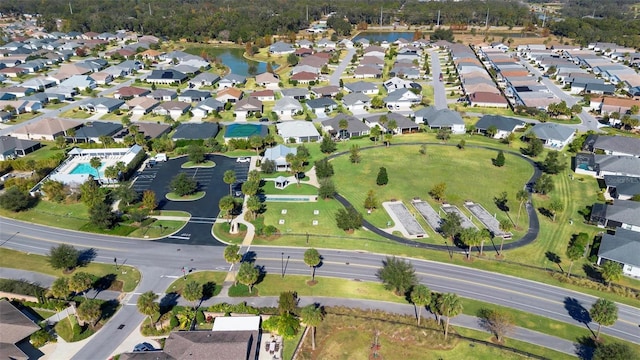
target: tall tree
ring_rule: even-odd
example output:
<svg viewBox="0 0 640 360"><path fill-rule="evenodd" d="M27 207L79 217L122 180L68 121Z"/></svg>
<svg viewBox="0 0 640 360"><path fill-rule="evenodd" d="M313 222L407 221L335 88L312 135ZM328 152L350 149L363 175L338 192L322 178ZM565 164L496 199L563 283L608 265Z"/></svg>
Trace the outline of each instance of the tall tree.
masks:
<svg viewBox="0 0 640 360"><path fill-rule="evenodd" d="M256 219L261 211L263 210L264 206L259 197L254 195L249 197L246 204L247 209L251 212L252 219Z"/></svg>
<svg viewBox="0 0 640 360"><path fill-rule="evenodd" d="M231 221L231 215L236 205L235 201L233 197L229 195L226 195L219 200L219 207L220 211L224 213L224 216L228 218L230 223Z"/></svg>
<svg viewBox="0 0 640 360"><path fill-rule="evenodd" d="M152 190L146 190L143 192L142 201L142 206L146 209L150 211L151 211L155 210L157 206L156 195Z"/></svg>
<svg viewBox="0 0 640 360"><path fill-rule="evenodd" d="M256 135L249 137L249 143L252 148L256 150L256 156L260 155L259 154L259 151L262 147L264 144L263 138L257 135Z"/></svg>
<svg viewBox="0 0 640 360"><path fill-rule="evenodd" d="M316 332L316 328L320 325L322 321L324 316L321 308L320 308L314 304L311 304L302 308L301 315L302 320L306 325L310 327L312 332L311 336L312 342L312 350L315 350L316 344L315 340Z"/></svg>
<svg viewBox="0 0 640 360"><path fill-rule="evenodd" d="M524 189L520 189L516 194L516 200L518 201L519 205L518 213L515 226L517 227L519 226L519 222L521 211L523 205L529 198L529 192Z"/></svg>
<svg viewBox="0 0 640 360"><path fill-rule="evenodd" d="M102 164L102 162L100 158L98 157L94 157L90 159L90 166L96 170L98 180L100 180L100 172L99 170Z"/></svg>
<svg viewBox="0 0 640 360"><path fill-rule="evenodd" d="M448 335L448 330L450 319L456 316L462 312L463 306L459 298L456 294L452 293L447 293L440 296L440 301L438 305L440 314L446 317L445 328L445 341Z"/></svg>
<svg viewBox="0 0 640 360"><path fill-rule="evenodd" d="M467 259L470 259L471 249L472 246L478 246L480 243L480 235L478 230L473 228L465 228L460 231L459 238L468 248L467 255Z"/></svg>
<svg viewBox="0 0 640 360"><path fill-rule="evenodd" d="M315 282L315 271L316 267L320 264L321 260L321 256L317 250L313 248L312 248L305 250L304 256L304 260L305 264L311 268L312 280L312 282Z"/></svg>
<svg viewBox="0 0 640 360"><path fill-rule="evenodd" d="M90 323L93 328L102 316L101 304L100 304L99 300L92 299L88 299L84 301L77 307L76 312L77 316L82 320Z"/></svg>
<svg viewBox="0 0 640 360"><path fill-rule="evenodd" d="M364 202L364 206L368 211L372 211L374 209L378 207L378 202L376 198L375 193L373 190L369 190L366 197Z"/></svg>
<svg viewBox="0 0 640 360"><path fill-rule="evenodd" d="M202 299L203 295L203 286L192 280L185 283L181 292L181 296L186 300L192 303L192 307L195 312L197 306L197 302Z"/></svg>
<svg viewBox="0 0 640 360"><path fill-rule="evenodd" d="M513 330L514 326L513 320L512 316L508 312L500 310L488 310L482 309L486 311L481 311L481 319L483 327L490 331L495 335L497 342L502 343L506 334Z"/></svg>
<svg viewBox="0 0 640 360"><path fill-rule="evenodd" d="M549 206L549 210L552 212L553 216L553 222L557 221L556 220L557 213L563 211L564 207L563 203L559 200L554 200L547 206Z"/></svg>
<svg viewBox="0 0 640 360"><path fill-rule="evenodd" d="M610 288L612 282L619 280L622 276L622 268L620 264L613 261L606 261L601 268L601 274L603 278L607 284L608 288Z"/></svg>
<svg viewBox="0 0 640 360"><path fill-rule="evenodd" d="M66 300L68 297L71 290L69 288L69 283L68 278L64 277L59 277L53 282L49 290L50 294L54 297L60 299Z"/></svg>
<svg viewBox="0 0 640 360"><path fill-rule="evenodd" d="M417 278L414 267L410 262L395 257L387 257L383 262L383 267L378 270L376 274L378 278L382 281L386 289L391 290L397 295L401 296L407 293L411 288L417 284Z"/></svg>
<svg viewBox="0 0 640 360"><path fill-rule="evenodd" d="M418 310L417 319L417 323L419 327L421 320L421 313L423 308L431 303L431 293L428 287L419 283L418 285L414 286L410 294L411 301Z"/></svg>
<svg viewBox="0 0 640 360"><path fill-rule="evenodd" d="M579 244L573 243L567 247L566 254L567 256L570 261L570 266L567 275L567 277L569 277L571 273L573 264L575 260L576 261L582 257L584 253L584 247Z"/></svg>
<svg viewBox="0 0 640 360"><path fill-rule="evenodd" d="M259 269L252 264L248 262L243 262L241 264L236 277L239 282L249 287L249 293L252 293L252 288L254 284L258 281L260 274Z"/></svg>
<svg viewBox="0 0 640 360"><path fill-rule="evenodd" d="M376 180L376 184L380 186L383 186L388 184L388 178L387 171L385 167L380 167L377 176Z"/></svg>
<svg viewBox="0 0 640 360"><path fill-rule="evenodd" d="M236 176L236 172L233 170L226 170L223 175L223 182L229 185L229 193L231 197L232 195L232 186L236 181L237 177Z"/></svg>
<svg viewBox="0 0 640 360"><path fill-rule="evenodd" d="M297 307L298 303L298 297L296 292L292 291L283 291L285 292L280 292L278 300L278 310L280 315L290 314L294 313Z"/></svg>
<svg viewBox="0 0 640 360"><path fill-rule="evenodd" d="M513 228L513 224L511 220L509 219L501 219L499 223L499 228L505 233L509 233ZM505 238L505 236L501 236L501 241L500 248L498 252L499 255L502 255L502 251Z"/></svg>
<svg viewBox="0 0 640 360"><path fill-rule="evenodd" d="M80 252L71 245L65 244L61 244L51 248L49 254L49 263L53 269L63 269L69 271L74 269L78 265Z"/></svg>
<svg viewBox="0 0 640 360"><path fill-rule="evenodd" d="M137 301L137 305L138 311L144 315L148 316L149 322L151 325L152 321L152 316L158 313L160 309L159 305L156 301L159 296L152 291L147 291L139 296Z"/></svg>
<svg viewBox="0 0 640 360"><path fill-rule="evenodd" d="M382 133L380 128L377 126L375 126L371 128L370 133L374 140L374 145L377 145L377 142L379 137Z"/></svg>
<svg viewBox="0 0 640 360"><path fill-rule="evenodd" d="M241 248L237 245L233 244L230 245L226 246L224 250L224 257L225 261L233 266L234 265L240 262L243 256L239 253L240 249Z"/></svg>
<svg viewBox="0 0 640 360"><path fill-rule="evenodd" d="M350 149L350 154L349 159L351 163L356 164L360 163L361 159L360 151L360 147L356 144L353 144Z"/></svg>
<svg viewBox="0 0 640 360"><path fill-rule="evenodd" d="M86 300L86 292L87 290L92 287L93 281L91 275L85 272L78 272L73 275L69 281L69 289L77 294L83 294Z"/></svg>
<svg viewBox="0 0 640 360"><path fill-rule="evenodd" d="M638 357L634 350L628 345L624 343L617 342L615 343L598 344L593 354L592 360L637 360Z"/></svg>
<svg viewBox="0 0 640 360"><path fill-rule="evenodd" d="M494 165L498 167L501 167L505 165L505 156L503 151L501 149L494 160Z"/></svg>
<svg viewBox="0 0 640 360"><path fill-rule="evenodd" d="M596 334L596 340L599 340L600 331L602 325L607 326L614 325L618 318L618 309L617 305L613 302L609 300L603 298L599 298L592 306L589 313L592 319L598 324L598 328Z"/></svg>

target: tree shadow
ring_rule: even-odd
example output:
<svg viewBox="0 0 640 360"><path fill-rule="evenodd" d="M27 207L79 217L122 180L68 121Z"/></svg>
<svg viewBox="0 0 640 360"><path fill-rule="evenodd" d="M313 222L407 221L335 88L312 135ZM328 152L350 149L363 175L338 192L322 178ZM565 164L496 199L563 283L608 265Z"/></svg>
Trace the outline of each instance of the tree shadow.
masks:
<svg viewBox="0 0 640 360"><path fill-rule="evenodd" d="M591 331L589 324L592 320L590 315L587 309L581 304L579 300L567 296L564 300L564 306L568 313L574 320L585 324L587 328Z"/></svg>
<svg viewBox="0 0 640 360"><path fill-rule="evenodd" d="M170 292L172 293L168 293L160 300L159 304L160 310L160 315L162 315L169 312L178 304L178 300L180 296L179 294L175 292Z"/></svg>
<svg viewBox="0 0 640 360"><path fill-rule="evenodd" d="M596 344L592 337L588 336L580 336L574 344L575 348L575 352L578 357L583 360L592 360L593 356L596 346Z"/></svg>
<svg viewBox="0 0 640 360"><path fill-rule="evenodd" d="M553 219L553 212L552 212L548 209L543 207L539 207L538 210L539 213L544 216L550 219Z"/></svg>
<svg viewBox="0 0 640 360"><path fill-rule="evenodd" d="M247 251L242 257L241 261L244 262L254 263L256 260L257 256L255 252L253 251Z"/></svg>
<svg viewBox="0 0 640 360"><path fill-rule="evenodd" d="M265 278L267 273L266 270L265 266L257 266L259 273L258 278L255 284L256 285L257 285L264 281Z"/></svg>
<svg viewBox="0 0 640 360"><path fill-rule="evenodd" d="M579 214L582 216L585 222L589 222L591 218L591 215L593 206L592 205L588 205L584 208L579 210L578 213Z"/></svg>
<svg viewBox="0 0 640 360"><path fill-rule="evenodd" d="M203 283L202 292L202 300L205 301L211 298L216 295L216 285L214 282L210 281L204 284Z"/></svg>
<svg viewBox="0 0 640 360"><path fill-rule="evenodd" d="M93 285L93 289L98 293L102 291L108 290L116 279L116 275L114 274L108 274L106 275L101 277L96 280Z"/></svg>
<svg viewBox="0 0 640 360"><path fill-rule="evenodd" d="M508 201L506 198L494 197L494 202L498 209L504 212L509 212L509 205L508 207L507 202Z"/></svg>
<svg viewBox="0 0 640 360"><path fill-rule="evenodd" d="M564 271L560 264L561 263L561 259L560 256L553 252L549 251L548 250L545 254L546 258L551 262L557 265L558 265L559 268L561 272L565 272Z"/></svg>
<svg viewBox="0 0 640 360"><path fill-rule="evenodd" d="M102 318L104 319L108 319L112 317L115 313L117 311L118 307L119 304L117 300L114 299L103 302L101 305Z"/></svg>
<svg viewBox="0 0 640 360"><path fill-rule="evenodd" d="M603 282L604 280L602 277L601 272L595 267L591 264L584 264L583 266L583 270L588 278L599 282Z"/></svg>
<svg viewBox="0 0 640 360"><path fill-rule="evenodd" d="M96 258L97 254L97 252L92 248L79 252L78 259L78 266L86 266Z"/></svg>

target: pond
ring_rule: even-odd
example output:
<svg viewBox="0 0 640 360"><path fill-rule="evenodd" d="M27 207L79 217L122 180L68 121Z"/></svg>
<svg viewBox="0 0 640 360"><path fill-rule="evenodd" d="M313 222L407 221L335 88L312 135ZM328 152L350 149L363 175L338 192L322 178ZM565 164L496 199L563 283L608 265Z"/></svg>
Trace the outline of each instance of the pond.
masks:
<svg viewBox="0 0 640 360"><path fill-rule="evenodd" d="M243 56L244 50L243 48L212 48L207 50L208 55L216 58L231 69L231 73L246 76L250 76L262 73L266 71L266 63L262 62L258 62L247 59ZM249 71L249 67L253 67L256 71Z"/></svg>

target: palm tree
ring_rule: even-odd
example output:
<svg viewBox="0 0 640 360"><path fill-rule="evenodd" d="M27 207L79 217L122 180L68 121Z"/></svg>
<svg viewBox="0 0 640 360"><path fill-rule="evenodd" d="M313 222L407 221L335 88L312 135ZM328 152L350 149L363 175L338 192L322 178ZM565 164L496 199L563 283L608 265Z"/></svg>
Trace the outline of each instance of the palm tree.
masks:
<svg viewBox="0 0 640 360"><path fill-rule="evenodd" d="M506 233L510 232L513 227L513 223L508 219L502 219L499 224L499 228L504 232ZM500 255L502 254L503 244L506 236L502 236L501 239L500 249L498 253Z"/></svg>
<svg viewBox="0 0 640 360"><path fill-rule="evenodd" d="M230 222L231 224L231 216L230 218L231 213L235 207L235 201L233 197L229 195L226 195L219 200L219 207L220 211L224 213L225 217L229 217Z"/></svg>
<svg viewBox="0 0 640 360"><path fill-rule="evenodd" d="M242 256L239 252L240 248L238 245L232 244L233 245L228 245L224 250L224 257L225 261L233 266L234 265L240 262L242 258Z"/></svg>
<svg viewBox="0 0 640 360"><path fill-rule="evenodd" d="M315 280L315 272L316 266L318 266L319 265L321 261L321 257L319 253L316 249L313 248L307 249L304 254L304 261L311 269L312 278L312 282L316 281Z"/></svg>
<svg viewBox="0 0 640 360"><path fill-rule="evenodd" d="M485 229L480 230L479 235L480 246L480 250L479 255L482 256L483 254L483 248L485 241L489 241L492 239L492 235L490 231L488 229L484 228Z"/></svg>
<svg viewBox="0 0 640 360"><path fill-rule="evenodd" d="M480 235L478 230L471 228L466 228L461 231L459 235L460 239L464 244L468 246L467 259L468 260L470 259L471 247L476 246L480 244Z"/></svg>
<svg viewBox="0 0 640 360"><path fill-rule="evenodd" d="M118 178L119 171L115 165L112 165L105 168L104 173L105 177L108 179L114 180Z"/></svg>
<svg viewBox="0 0 640 360"><path fill-rule="evenodd" d="M94 157L90 159L90 166L96 170L98 180L100 180L100 176L99 169L101 167L102 163L101 159L98 157Z"/></svg>
<svg viewBox="0 0 640 360"><path fill-rule="evenodd" d="M515 226L518 227L521 211L522 206L529 198L529 194L526 190L522 189L516 193L516 199L519 203L519 207L518 214Z"/></svg>
<svg viewBox="0 0 640 360"><path fill-rule="evenodd" d="M447 339L448 333L448 329L449 323L451 318L456 316L462 312L463 306L459 298L456 294L452 293L447 293L442 295L441 300L439 304L439 312L444 316L446 316L445 329L445 340Z"/></svg>
<svg viewBox="0 0 640 360"><path fill-rule="evenodd" d="M606 299L600 298L593 304L591 308L589 313L591 317L594 321L598 323L598 327L596 335L596 340L599 340L600 331L602 325L609 326L614 325L618 318L618 310L617 305L613 302Z"/></svg>
<svg viewBox="0 0 640 360"><path fill-rule="evenodd" d="M371 128L370 133L373 136L374 140L374 145L377 145L377 142L378 138L381 134L381 130L379 126L375 126Z"/></svg>
<svg viewBox="0 0 640 360"><path fill-rule="evenodd" d="M410 294L411 302L416 306L418 311L417 324L420 325L421 317L421 312L423 308L431 303L432 299L431 293L428 287L424 285L420 284L414 287Z"/></svg>
<svg viewBox="0 0 640 360"><path fill-rule="evenodd" d="M140 313L144 315L148 316L150 325L152 321L152 316L159 312L159 304L155 301L158 299L158 295L151 291L147 291L139 296L137 303L137 307Z"/></svg>
<svg viewBox="0 0 640 360"><path fill-rule="evenodd" d="M232 195L232 186L236 181L236 174L234 170L228 170L224 172L223 179L224 182L229 185L230 195L231 197Z"/></svg>
<svg viewBox="0 0 640 360"><path fill-rule="evenodd" d="M312 344L312 350L315 350L316 345L315 342L315 337L316 327L322 322L324 315L321 308L317 307L314 303L305 307L301 310L301 314L302 320L307 326L311 327L312 335L311 334Z"/></svg>
<svg viewBox="0 0 640 360"><path fill-rule="evenodd" d="M340 137L341 139L345 139L346 138L345 134L347 129L348 129L348 123L347 119L342 119L339 121Z"/></svg>

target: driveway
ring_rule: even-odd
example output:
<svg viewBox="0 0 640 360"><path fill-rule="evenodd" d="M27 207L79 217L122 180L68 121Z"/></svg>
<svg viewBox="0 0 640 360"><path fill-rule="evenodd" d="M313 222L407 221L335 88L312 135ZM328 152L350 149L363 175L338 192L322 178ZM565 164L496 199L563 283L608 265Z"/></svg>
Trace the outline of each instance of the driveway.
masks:
<svg viewBox="0 0 640 360"><path fill-rule="evenodd" d="M235 170L237 177L237 183L245 182L247 176L249 163L237 163L236 159L220 155L207 155L207 159L215 162L216 166L212 168L200 168L182 169L181 165L187 161L187 157L172 159L166 162L159 162L154 167L145 169L137 175L134 184L134 189L139 192L150 190L155 191L159 210L176 210L188 212L192 217L185 227L178 233L158 241L181 244L198 245L222 245L211 234L211 228L219 213L218 203L222 197L229 194L229 186L223 180L223 173L228 170ZM166 199L166 195L169 191L171 179L179 173L184 173L198 182L200 191L205 191L205 196L201 199L194 201L170 201Z"/></svg>

